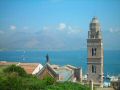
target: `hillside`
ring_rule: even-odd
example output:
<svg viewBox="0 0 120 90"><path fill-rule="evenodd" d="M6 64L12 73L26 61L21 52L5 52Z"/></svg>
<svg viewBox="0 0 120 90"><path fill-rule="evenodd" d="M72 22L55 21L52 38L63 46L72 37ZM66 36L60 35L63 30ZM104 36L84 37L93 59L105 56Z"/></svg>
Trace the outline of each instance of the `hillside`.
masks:
<svg viewBox="0 0 120 90"><path fill-rule="evenodd" d="M26 74L26 73L23 68L22 68L18 66L13 65L5 68L1 68L0 71L0 90L90 90L90 88L88 86L82 85L78 83L67 82L59 83L61 82L56 82L53 78L47 77L42 80L39 79L35 76L30 75Z"/></svg>

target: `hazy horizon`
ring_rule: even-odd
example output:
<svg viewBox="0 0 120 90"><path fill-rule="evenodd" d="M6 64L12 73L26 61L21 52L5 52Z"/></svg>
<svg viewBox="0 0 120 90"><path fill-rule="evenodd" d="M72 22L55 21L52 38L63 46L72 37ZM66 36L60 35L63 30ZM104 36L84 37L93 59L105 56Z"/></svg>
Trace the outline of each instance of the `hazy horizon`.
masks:
<svg viewBox="0 0 120 90"><path fill-rule="evenodd" d="M89 24L91 20L94 16L97 16L99 21L101 25L101 30L102 32L104 49L107 50L120 50L120 9L119 11L120 5L120 1L118 0L99 0L101 1L94 0L88 1L90 0L18 0L0 0L0 50L31 50L52 51L67 51L82 50L86 50L87 46L86 40L88 37Z"/></svg>

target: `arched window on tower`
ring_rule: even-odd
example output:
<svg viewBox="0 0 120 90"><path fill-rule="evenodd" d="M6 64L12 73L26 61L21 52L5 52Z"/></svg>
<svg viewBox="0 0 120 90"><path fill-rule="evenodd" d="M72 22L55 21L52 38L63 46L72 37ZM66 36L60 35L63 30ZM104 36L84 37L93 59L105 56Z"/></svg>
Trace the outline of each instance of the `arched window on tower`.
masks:
<svg viewBox="0 0 120 90"><path fill-rule="evenodd" d="M96 56L96 51L97 49L96 48L92 48L92 56Z"/></svg>
<svg viewBox="0 0 120 90"><path fill-rule="evenodd" d="M96 66L94 65L92 65L92 73L96 73Z"/></svg>
<svg viewBox="0 0 120 90"><path fill-rule="evenodd" d="M91 38L95 38L94 34L93 36L92 34Z"/></svg>

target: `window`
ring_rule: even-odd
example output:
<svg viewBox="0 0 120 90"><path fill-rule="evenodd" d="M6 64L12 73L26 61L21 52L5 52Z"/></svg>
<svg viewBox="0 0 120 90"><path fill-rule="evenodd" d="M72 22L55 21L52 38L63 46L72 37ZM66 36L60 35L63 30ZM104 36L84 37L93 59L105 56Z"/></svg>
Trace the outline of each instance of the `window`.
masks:
<svg viewBox="0 0 120 90"><path fill-rule="evenodd" d="M96 73L96 66L94 65L92 65L92 73Z"/></svg>
<svg viewBox="0 0 120 90"><path fill-rule="evenodd" d="M92 56L96 56L96 48L92 48Z"/></svg>
<svg viewBox="0 0 120 90"><path fill-rule="evenodd" d="M91 35L91 38L95 38L95 36L93 35Z"/></svg>

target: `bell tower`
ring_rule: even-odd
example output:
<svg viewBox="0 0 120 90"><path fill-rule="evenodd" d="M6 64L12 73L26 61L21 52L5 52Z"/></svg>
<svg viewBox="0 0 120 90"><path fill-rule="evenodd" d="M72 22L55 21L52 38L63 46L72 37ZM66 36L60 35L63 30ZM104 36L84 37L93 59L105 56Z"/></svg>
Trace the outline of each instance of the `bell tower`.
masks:
<svg viewBox="0 0 120 90"><path fill-rule="evenodd" d="M88 81L92 80L95 86L96 85L102 87L103 87L103 59L104 55L103 52L103 45L101 31L100 24L97 18L95 16L90 23L90 30L88 32L87 46L88 54L87 62L88 68L88 73L87 71L88 77Z"/></svg>

